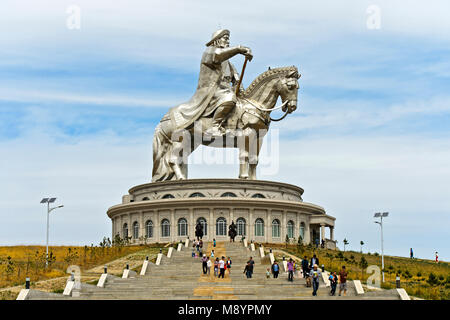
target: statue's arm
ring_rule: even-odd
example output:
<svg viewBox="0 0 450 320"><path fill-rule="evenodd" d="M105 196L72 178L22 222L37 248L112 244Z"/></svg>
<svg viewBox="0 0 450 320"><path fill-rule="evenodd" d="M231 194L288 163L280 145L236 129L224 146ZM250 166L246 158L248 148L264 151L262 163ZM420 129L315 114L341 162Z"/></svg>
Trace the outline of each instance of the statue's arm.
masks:
<svg viewBox="0 0 450 320"><path fill-rule="evenodd" d="M240 46L234 46L236 47L222 48L216 48L215 50L213 59L214 63L221 63L225 61L238 54L247 54L251 53L250 49L246 47Z"/></svg>
<svg viewBox="0 0 450 320"><path fill-rule="evenodd" d="M232 81L233 85L236 85L238 83L240 76L238 72L232 63L230 63L232 75L233 76Z"/></svg>

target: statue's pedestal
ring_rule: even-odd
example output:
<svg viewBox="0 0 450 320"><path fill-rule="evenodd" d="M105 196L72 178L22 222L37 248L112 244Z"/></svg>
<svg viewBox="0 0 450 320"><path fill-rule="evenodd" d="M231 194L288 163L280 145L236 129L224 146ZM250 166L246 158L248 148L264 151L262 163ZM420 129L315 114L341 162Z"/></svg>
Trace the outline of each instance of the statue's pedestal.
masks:
<svg viewBox="0 0 450 320"><path fill-rule="evenodd" d="M334 228L335 218L327 215L322 207L302 201L303 189L294 185L270 181L230 179L187 179L189 180L159 182L140 185L131 188L128 195L123 196L122 203L109 208L107 213L113 223L113 237L118 233L122 238L127 235L136 243L177 242L194 238L196 223L200 221L206 222L203 240L211 242L214 238L218 241L228 240L228 227L233 220L237 227L238 235L236 240L240 240L242 236L255 242L284 243L287 235L296 240L301 234L304 243L311 243L313 238L324 234L324 227Z"/></svg>

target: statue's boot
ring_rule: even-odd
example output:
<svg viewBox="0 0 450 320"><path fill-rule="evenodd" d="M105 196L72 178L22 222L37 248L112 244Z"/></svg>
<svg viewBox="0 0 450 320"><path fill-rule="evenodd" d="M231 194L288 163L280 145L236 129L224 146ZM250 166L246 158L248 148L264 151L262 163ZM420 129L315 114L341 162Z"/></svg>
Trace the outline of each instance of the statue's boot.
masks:
<svg viewBox="0 0 450 320"><path fill-rule="evenodd" d="M236 105L232 102L227 102L218 107L214 114L212 121L212 127L205 131L206 136L207 135L218 136L223 136L226 132L224 128L222 126L223 122L225 121L227 116L234 107Z"/></svg>

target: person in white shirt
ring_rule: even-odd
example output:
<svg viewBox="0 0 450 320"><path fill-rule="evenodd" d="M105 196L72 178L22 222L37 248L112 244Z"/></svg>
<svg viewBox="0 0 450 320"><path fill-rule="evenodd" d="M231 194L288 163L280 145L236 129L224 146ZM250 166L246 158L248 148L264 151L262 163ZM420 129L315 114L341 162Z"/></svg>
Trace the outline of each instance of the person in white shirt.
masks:
<svg viewBox="0 0 450 320"><path fill-rule="evenodd" d="M209 258L208 256L207 258L207 274L210 275L210 271L212 264L210 259Z"/></svg>
<svg viewBox="0 0 450 320"><path fill-rule="evenodd" d="M222 278L224 278L225 270L225 263L224 258L225 258L223 255L219 261L219 268L220 272L218 277L219 279L222 275Z"/></svg>

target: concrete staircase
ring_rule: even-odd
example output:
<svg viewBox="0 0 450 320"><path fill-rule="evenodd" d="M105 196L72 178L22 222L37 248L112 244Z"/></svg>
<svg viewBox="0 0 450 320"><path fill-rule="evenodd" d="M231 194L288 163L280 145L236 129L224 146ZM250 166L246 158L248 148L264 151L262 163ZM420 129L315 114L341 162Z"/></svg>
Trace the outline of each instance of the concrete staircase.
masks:
<svg viewBox="0 0 450 320"><path fill-rule="evenodd" d="M307 288L304 278L294 278L294 282L288 282L281 263L280 277L266 279L266 271L270 266L269 256L260 259L259 249L252 252L241 243L233 243L224 242L216 244L215 257L231 257L232 261L231 273L227 270L224 279L215 278L211 267L211 275L203 275L200 258L191 258L192 249L184 247L180 252L174 250L171 258L163 257L160 265L149 264L146 275L125 279L110 275L103 289L93 285L82 284L79 297L70 297L57 294L34 293L28 298L33 299L130 299L134 300L149 299L160 299L169 300L173 299L196 300L208 299L232 300L237 299L258 300L265 299L272 300L305 299L389 299L400 300L396 290L385 290L357 295L352 282L348 283L347 296L329 296L329 290L321 279L317 297L312 297L312 288ZM256 262L252 279L247 279L243 271L246 263L251 255ZM205 253L209 256L212 249L212 243L207 243Z"/></svg>

